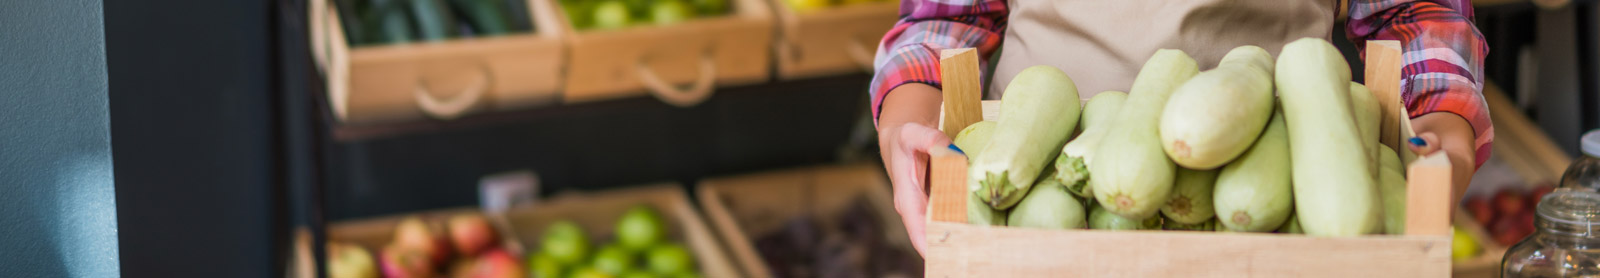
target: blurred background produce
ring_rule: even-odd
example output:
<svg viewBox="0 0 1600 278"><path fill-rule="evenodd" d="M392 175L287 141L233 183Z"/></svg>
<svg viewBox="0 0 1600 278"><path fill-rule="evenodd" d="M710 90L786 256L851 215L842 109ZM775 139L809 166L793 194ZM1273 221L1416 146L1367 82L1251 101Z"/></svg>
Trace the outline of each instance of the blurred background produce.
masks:
<svg viewBox="0 0 1600 278"><path fill-rule="evenodd" d="M352 46L408 43L415 41L437 41L457 38L490 37L514 33L532 32L533 28L526 0L334 0L348 41Z"/></svg>
<svg viewBox="0 0 1600 278"><path fill-rule="evenodd" d="M728 13L730 4L727 0L560 0L559 4L570 24L576 29L582 30L593 29L617 29L637 25L671 25L696 18L722 16Z"/></svg>

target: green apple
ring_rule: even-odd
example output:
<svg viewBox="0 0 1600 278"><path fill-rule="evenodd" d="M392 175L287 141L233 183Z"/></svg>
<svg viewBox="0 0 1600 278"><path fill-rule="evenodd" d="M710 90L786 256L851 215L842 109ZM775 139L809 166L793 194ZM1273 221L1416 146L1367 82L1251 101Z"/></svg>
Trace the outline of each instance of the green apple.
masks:
<svg viewBox="0 0 1600 278"><path fill-rule="evenodd" d="M570 265L584 261L587 257L590 246L590 242L582 229L574 222L564 220L553 223L546 228L541 246L541 250L557 262Z"/></svg>
<svg viewBox="0 0 1600 278"><path fill-rule="evenodd" d="M1452 227L1452 259L1458 261L1472 258L1477 255L1481 248L1477 242L1469 234L1465 232L1459 227Z"/></svg>
<svg viewBox="0 0 1600 278"><path fill-rule="evenodd" d="M593 1L568 1L561 1L562 9L571 25L576 29L586 29L592 27L592 18L590 17L593 13Z"/></svg>
<svg viewBox="0 0 1600 278"><path fill-rule="evenodd" d="M627 26L631 24L631 16L627 5L620 0L604 0L594 5L591 21L591 26L596 29L619 29Z"/></svg>
<svg viewBox="0 0 1600 278"><path fill-rule="evenodd" d="M568 277L571 278L614 278L615 276L608 274L592 268L581 268L573 271Z"/></svg>
<svg viewBox="0 0 1600 278"><path fill-rule="evenodd" d="M592 265L594 269L598 270L605 273L614 275L626 272L634 266L637 261L635 254L632 250L616 244L609 244L599 249L595 254Z"/></svg>
<svg viewBox="0 0 1600 278"><path fill-rule="evenodd" d="M802 13L811 12L824 9L829 7L833 4L828 0L785 0L792 10Z"/></svg>
<svg viewBox="0 0 1600 278"><path fill-rule="evenodd" d="M657 278L659 277L651 273L639 270L636 270L628 272L615 276L618 278Z"/></svg>
<svg viewBox="0 0 1600 278"><path fill-rule="evenodd" d="M658 0L651 6L650 13L652 22L659 25L667 25L684 21L694 17L694 11L685 3L679 0ZM630 209L630 214L634 211ZM643 206L634 209L643 208Z"/></svg>
<svg viewBox="0 0 1600 278"><path fill-rule="evenodd" d="M547 254L540 252L528 257L527 262L527 267L529 271L529 278L558 278L562 277L562 271L564 267L561 263L553 259Z"/></svg>
<svg viewBox="0 0 1600 278"><path fill-rule="evenodd" d="M664 222L656 211L645 205L639 205L629 209L618 221L616 225L617 241L622 246L634 250L642 251L661 241L665 236ZM682 7L681 2L674 0L658 1L658 5L666 5L661 3L681 3L675 6ZM656 23L661 23L659 16Z"/></svg>
<svg viewBox="0 0 1600 278"><path fill-rule="evenodd" d="M674 243L664 243L649 250L647 256L648 265L651 271L660 275L671 275L693 271L695 266L692 255L685 248L678 244Z"/></svg>

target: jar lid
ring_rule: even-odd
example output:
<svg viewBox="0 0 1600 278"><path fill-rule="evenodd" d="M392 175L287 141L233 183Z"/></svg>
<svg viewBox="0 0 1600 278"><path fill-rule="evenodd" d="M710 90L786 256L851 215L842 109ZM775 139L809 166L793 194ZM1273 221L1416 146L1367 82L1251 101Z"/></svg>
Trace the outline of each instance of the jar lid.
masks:
<svg viewBox="0 0 1600 278"><path fill-rule="evenodd" d="M1591 157L1600 157L1600 129L1594 130L1585 133L1581 138L1580 145L1582 152Z"/></svg>
<svg viewBox="0 0 1600 278"><path fill-rule="evenodd" d="M1538 215L1545 220L1569 225L1600 226L1600 193L1584 190L1560 189L1545 195L1539 202L1536 209Z"/></svg>

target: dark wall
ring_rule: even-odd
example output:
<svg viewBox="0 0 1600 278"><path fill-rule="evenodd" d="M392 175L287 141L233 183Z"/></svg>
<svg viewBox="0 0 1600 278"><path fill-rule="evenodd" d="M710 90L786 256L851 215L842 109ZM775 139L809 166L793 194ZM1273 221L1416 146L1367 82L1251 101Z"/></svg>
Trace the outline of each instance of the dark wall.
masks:
<svg viewBox="0 0 1600 278"><path fill-rule="evenodd" d="M0 277L115 277L118 272L118 228L106 94L107 84L100 0L57 0L53 1L0 1L0 252L5 259L0 264Z"/></svg>
<svg viewBox="0 0 1600 278"><path fill-rule="evenodd" d="M282 277L273 252L282 245L281 216L276 206L280 181L275 169L274 89L272 4L268 1L169 0L165 1L105 1L105 24L114 160L119 167L115 170L123 275L133 277Z"/></svg>

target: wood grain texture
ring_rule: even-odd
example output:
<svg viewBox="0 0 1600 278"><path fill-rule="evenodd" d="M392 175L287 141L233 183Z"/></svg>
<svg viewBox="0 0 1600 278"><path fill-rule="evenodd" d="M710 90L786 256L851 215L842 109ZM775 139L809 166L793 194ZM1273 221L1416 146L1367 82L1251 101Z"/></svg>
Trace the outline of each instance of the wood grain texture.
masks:
<svg viewBox="0 0 1600 278"><path fill-rule="evenodd" d="M1339 238L1275 234L1150 231L1049 230L967 225L964 216L966 160L958 155L935 155L930 167L931 192L926 257L929 277L1445 277L1451 274L1450 245L1450 163L1440 155L1423 157L1408 166L1407 234L1402 236L1377 235ZM1400 137L1413 135L1399 96L1399 47L1394 42L1376 42L1393 48L1370 47L1367 65L1384 64L1384 70L1368 69L1369 88L1383 103L1385 144L1400 148ZM945 121L953 113L946 106ZM988 115L997 111L981 111Z"/></svg>
<svg viewBox="0 0 1600 278"><path fill-rule="evenodd" d="M731 10L730 15L700 18L665 26L643 25L614 30L574 30L565 19L559 23L568 36L569 60L562 102L569 103L606 100L647 95L647 90L640 78L641 68L651 71L668 83L682 85L690 84L704 74L715 75L714 84L719 87L753 84L769 81L774 23L769 5L763 0L730 0ZM713 66L712 72L705 72L699 67L703 60L710 60ZM530 0L559 8L555 0Z"/></svg>
<svg viewBox="0 0 1600 278"><path fill-rule="evenodd" d="M909 240L894 208L888 181L882 166L873 164L857 164L840 166L821 166L709 179L700 182L697 191L698 201L712 227L723 240L722 242L742 271L743 277L758 278L772 277L772 269L767 265L754 245L756 237L780 230L787 221L795 217L810 216L821 226L828 227L835 225L833 216L841 214L857 201L864 199L871 205L883 224L885 235L892 245L911 251Z"/></svg>
<svg viewBox="0 0 1600 278"><path fill-rule="evenodd" d="M789 8L784 0L771 0L770 5L774 8L778 23L778 40L774 43L778 75L778 79L793 80L832 75L872 71L872 56L884 35L899 18L899 4L895 2L880 2L852 3L812 12L798 13ZM865 51L868 57L856 57L851 51Z"/></svg>
<svg viewBox="0 0 1600 278"><path fill-rule="evenodd" d="M1380 142L1397 151L1407 150L1401 143L1399 122L1408 115L1399 113L1404 104L1400 94L1401 90L1399 80L1403 59L1400 45L1398 41L1368 41L1365 55L1366 59L1364 75L1367 77L1364 85L1374 94L1379 101L1382 112L1382 120L1380 128Z"/></svg>
<svg viewBox="0 0 1600 278"><path fill-rule="evenodd" d="M962 129L971 124L983 120L981 103L982 97L981 72L977 50L970 48L945 50L941 51L940 69L942 78L943 105L940 127L950 138L954 138Z"/></svg>
<svg viewBox="0 0 1600 278"><path fill-rule="evenodd" d="M480 87L486 88L484 94L470 105L467 113L479 111L507 111L555 104L561 87L565 45L560 27L550 6L530 0L529 11L535 21L533 32L481 38L462 38L443 41L354 47L349 46L334 7L323 0L311 5L327 7L316 13L324 15L322 20L313 20L313 49L320 49L319 60L328 79L328 96L338 118L344 123L366 124L424 119L430 117L419 105L417 90L424 90L431 98L448 100L465 94L464 90Z"/></svg>
<svg viewBox="0 0 1600 278"><path fill-rule="evenodd" d="M1356 238L1321 238L1296 235L1159 231L1048 230L1002 227L980 227L960 223L930 222L927 231L928 246L927 255L928 277L1447 277L1450 271L1450 243L1448 237L1379 236Z"/></svg>

